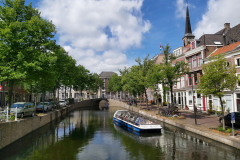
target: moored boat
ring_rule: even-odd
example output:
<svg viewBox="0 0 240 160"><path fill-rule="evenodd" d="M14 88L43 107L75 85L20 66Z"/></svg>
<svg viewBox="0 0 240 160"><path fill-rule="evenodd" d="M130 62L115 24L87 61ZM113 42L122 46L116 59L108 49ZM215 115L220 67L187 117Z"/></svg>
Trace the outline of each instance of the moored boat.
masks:
<svg viewBox="0 0 240 160"><path fill-rule="evenodd" d="M140 117L135 114L130 112L127 110L117 110L113 116L113 120L118 123L131 129L137 132L161 132L162 127L161 126L161 125L153 123L152 121L144 119L145 118Z"/></svg>

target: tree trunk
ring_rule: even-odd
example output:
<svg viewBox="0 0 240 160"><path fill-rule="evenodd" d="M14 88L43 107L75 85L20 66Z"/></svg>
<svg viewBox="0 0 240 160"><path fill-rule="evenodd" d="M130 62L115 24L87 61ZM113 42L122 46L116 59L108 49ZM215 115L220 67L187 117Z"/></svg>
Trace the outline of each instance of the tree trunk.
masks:
<svg viewBox="0 0 240 160"><path fill-rule="evenodd" d="M142 105L142 95L141 93L140 100L140 108Z"/></svg>
<svg viewBox="0 0 240 160"><path fill-rule="evenodd" d="M69 98L72 98L71 91L71 86L70 88L70 93Z"/></svg>
<svg viewBox="0 0 240 160"><path fill-rule="evenodd" d="M53 89L53 101L55 104L56 100L55 93L55 89Z"/></svg>
<svg viewBox="0 0 240 160"><path fill-rule="evenodd" d="M145 94L146 102L147 110L149 110L148 106L148 102L146 90L145 88Z"/></svg>
<svg viewBox="0 0 240 160"><path fill-rule="evenodd" d="M57 101L59 104L59 87L58 90L58 94Z"/></svg>
<svg viewBox="0 0 240 160"><path fill-rule="evenodd" d="M158 115L160 113L159 102L158 97L158 93L157 95L157 101L158 111Z"/></svg>
<svg viewBox="0 0 240 160"><path fill-rule="evenodd" d="M65 88L65 92L64 101L66 101L66 85Z"/></svg>
<svg viewBox="0 0 240 160"><path fill-rule="evenodd" d="M219 97L222 111L222 120L223 126L223 130L225 130L225 126L224 113L224 109L222 99L222 97Z"/></svg>
<svg viewBox="0 0 240 160"><path fill-rule="evenodd" d="M12 103L13 92L14 80L10 80L9 83L8 95L8 99L9 111L10 113L10 110Z"/></svg>
<svg viewBox="0 0 240 160"><path fill-rule="evenodd" d="M172 86L170 86L170 90L171 98L171 105L173 105L173 91Z"/></svg>

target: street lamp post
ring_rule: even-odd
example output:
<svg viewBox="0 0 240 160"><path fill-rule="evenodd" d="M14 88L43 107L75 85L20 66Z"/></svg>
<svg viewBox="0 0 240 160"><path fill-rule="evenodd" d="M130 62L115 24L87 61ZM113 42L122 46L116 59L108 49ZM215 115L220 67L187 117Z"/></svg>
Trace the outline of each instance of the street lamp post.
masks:
<svg viewBox="0 0 240 160"><path fill-rule="evenodd" d="M195 105L194 98L193 85L193 81L194 75L192 78L192 97L193 101L192 99L194 112L195 121L195 125L197 125L196 114Z"/></svg>

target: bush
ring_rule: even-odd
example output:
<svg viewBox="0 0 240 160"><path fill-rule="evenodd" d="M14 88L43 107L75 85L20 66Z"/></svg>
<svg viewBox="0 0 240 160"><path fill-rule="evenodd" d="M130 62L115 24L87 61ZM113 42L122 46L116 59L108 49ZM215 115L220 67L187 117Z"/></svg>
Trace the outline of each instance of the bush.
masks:
<svg viewBox="0 0 240 160"><path fill-rule="evenodd" d="M218 131L223 131L223 127L221 126L219 126L218 129Z"/></svg>
<svg viewBox="0 0 240 160"><path fill-rule="evenodd" d="M15 115L11 115L10 117L9 115L9 120L15 120Z"/></svg>
<svg viewBox="0 0 240 160"><path fill-rule="evenodd" d="M232 132L232 128L230 128L224 131L227 133L231 133Z"/></svg>
<svg viewBox="0 0 240 160"><path fill-rule="evenodd" d="M165 102L164 100L163 105L163 106L167 106L168 102Z"/></svg>

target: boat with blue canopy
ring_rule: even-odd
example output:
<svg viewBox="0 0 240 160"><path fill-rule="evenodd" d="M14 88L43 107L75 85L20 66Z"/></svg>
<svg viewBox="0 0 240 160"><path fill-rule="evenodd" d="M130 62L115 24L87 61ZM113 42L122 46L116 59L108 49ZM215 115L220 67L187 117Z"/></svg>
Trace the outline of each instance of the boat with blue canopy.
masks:
<svg viewBox="0 0 240 160"><path fill-rule="evenodd" d="M161 126L160 124L156 124L153 122L149 120L143 118L139 116L136 115L138 114L129 111L127 110L117 110L113 116L113 120L117 123L124 126L128 127L128 128L133 130L137 132L161 132L162 127Z"/></svg>

